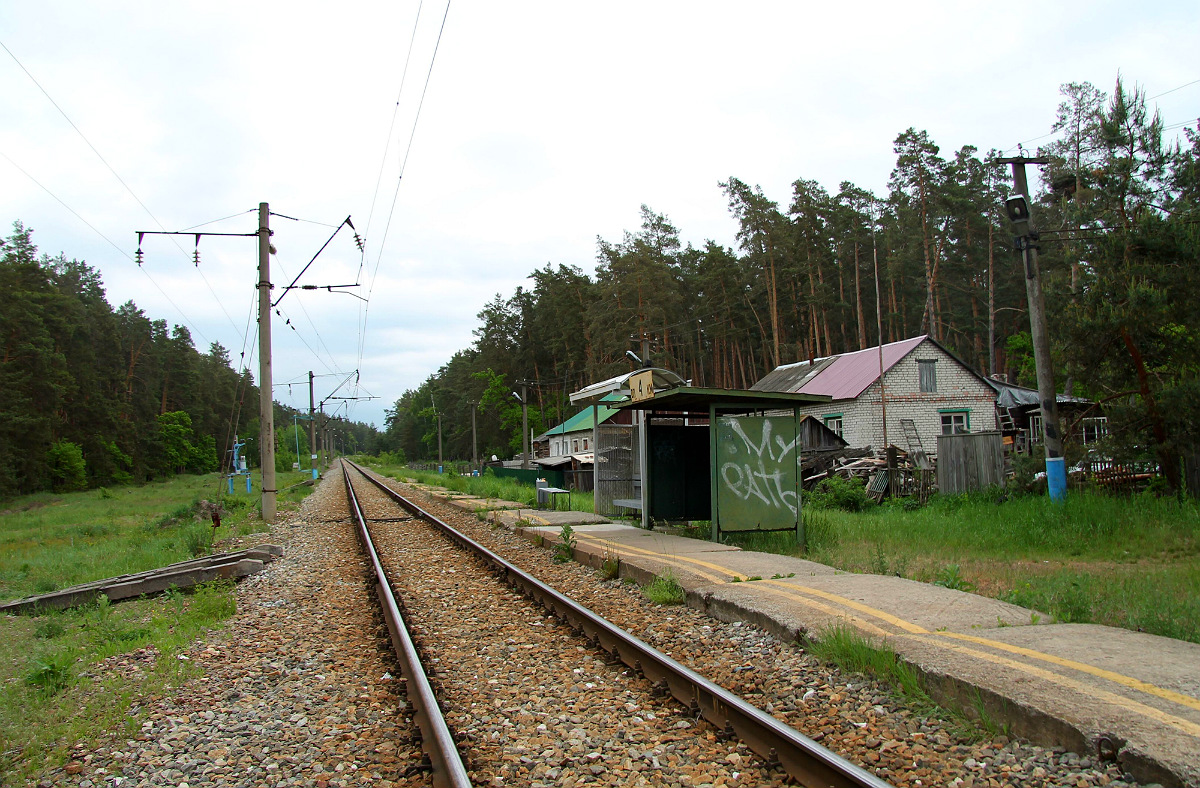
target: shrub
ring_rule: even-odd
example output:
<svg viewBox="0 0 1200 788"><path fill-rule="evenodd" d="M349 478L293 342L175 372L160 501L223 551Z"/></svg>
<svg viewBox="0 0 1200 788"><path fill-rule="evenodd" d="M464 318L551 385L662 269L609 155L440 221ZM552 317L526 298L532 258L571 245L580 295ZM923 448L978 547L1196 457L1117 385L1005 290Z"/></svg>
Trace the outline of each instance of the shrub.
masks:
<svg viewBox="0 0 1200 788"><path fill-rule="evenodd" d="M851 512L860 512L875 506L876 502L867 494L865 484L859 479L849 480L834 476L821 481L818 485L808 496L808 504L816 508L839 509Z"/></svg>
<svg viewBox="0 0 1200 788"><path fill-rule="evenodd" d="M45 455L55 492L67 492L85 489L87 485L86 466L81 447L69 441L61 440L53 443Z"/></svg>

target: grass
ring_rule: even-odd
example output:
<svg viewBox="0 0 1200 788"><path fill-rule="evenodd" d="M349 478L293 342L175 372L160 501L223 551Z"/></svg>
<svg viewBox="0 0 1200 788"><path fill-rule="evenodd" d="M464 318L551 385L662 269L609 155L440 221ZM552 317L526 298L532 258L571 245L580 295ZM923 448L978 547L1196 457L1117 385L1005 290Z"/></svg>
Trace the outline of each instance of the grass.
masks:
<svg viewBox="0 0 1200 788"><path fill-rule="evenodd" d="M373 469L398 480L415 479L420 483L439 487L479 498L511 501L533 508L537 505L536 488L518 482L514 479L502 478L487 474L477 477L410 469L406 467L387 466L372 464ZM571 491L571 508L576 511L594 512L594 497L591 492Z"/></svg>
<svg viewBox="0 0 1200 788"><path fill-rule="evenodd" d="M47 768L64 763L76 743L95 744L106 732L132 737L142 724L137 709L146 699L179 684L195 673L188 662L177 657L189 644L236 612L232 585L222 580L185 593L173 589L159 597L110 605L104 596L91 605L66 611L0 619L0 785L19 785ZM217 500L223 486L217 476L183 476L153 484L56 495L38 494L0 503L0 599L16 598L101 578L140 571L183 560L212 549L213 531L210 520L197 521L199 500ZM220 495L225 512L217 540L268 530L258 517L258 494ZM279 507L286 510L313 488L282 489L300 480L305 474L279 474Z"/></svg>
<svg viewBox="0 0 1200 788"><path fill-rule="evenodd" d="M898 700L920 715L935 716L949 722L954 732L969 740L980 739L983 734L994 735L1002 732L995 723L978 696L973 706L977 719L972 723L962 714L938 705L928 694L916 669L900 659L894 650L885 642L876 642L858 633L854 628L844 624L838 624L828 628L806 644L809 652L821 660L835 665L844 672L864 674L889 686Z"/></svg>
<svg viewBox="0 0 1200 788"><path fill-rule="evenodd" d="M643 593L652 603L664 605L671 605L682 604L686 599L684 590L673 573L669 570L661 574L655 576L653 580L642 588Z"/></svg>
<svg viewBox="0 0 1200 788"><path fill-rule="evenodd" d="M857 512L808 507L804 513L809 542L808 558L848 571L898 575L1003 599L1050 614L1056 621L1106 624L1200 643L1200 504L1147 495L1124 499L1093 492L1073 492L1062 505L1034 496L1003 499L993 493L935 498L926 506L908 510L902 501ZM776 543L762 539L752 549L800 556L801 550L776 536Z"/></svg>

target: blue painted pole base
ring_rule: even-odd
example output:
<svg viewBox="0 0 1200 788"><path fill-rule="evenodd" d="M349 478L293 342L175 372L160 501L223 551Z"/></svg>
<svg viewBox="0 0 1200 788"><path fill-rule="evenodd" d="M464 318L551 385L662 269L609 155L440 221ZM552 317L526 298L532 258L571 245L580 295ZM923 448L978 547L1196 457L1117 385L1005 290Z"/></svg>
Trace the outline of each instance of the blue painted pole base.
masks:
<svg viewBox="0 0 1200 788"><path fill-rule="evenodd" d="M1047 479L1049 496L1052 501L1057 502L1065 501L1067 486L1067 480L1064 457L1046 458Z"/></svg>

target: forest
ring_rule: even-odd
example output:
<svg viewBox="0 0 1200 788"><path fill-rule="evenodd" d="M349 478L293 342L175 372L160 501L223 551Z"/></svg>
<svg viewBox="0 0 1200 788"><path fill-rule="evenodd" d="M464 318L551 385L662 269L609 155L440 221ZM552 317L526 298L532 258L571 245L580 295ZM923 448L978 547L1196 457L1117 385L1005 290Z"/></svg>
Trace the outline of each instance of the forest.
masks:
<svg viewBox="0 0 1200 788"><path fill-rule="evenodd" d="M946 155L926 131L909 128L896 136L887 194L878 195L845 181L833 193L815 181L797 178L784 202L733 176L717 184L737 225L737 247L684 245L670 218L643 205L641 227L617 239L597 239L595 275L565 263L538 268L508 297L498 294L479 311L474 342L388 409L386 445L410 458L437 457L437 417L441 417L446 458L471 458L471 408L477 408L480 454L506 457L520 451L520 406L510 393L528 380L531 429L539 433L574 414L566 398L572 390L632 369L624 353L648 345L653 365L671 369L703 387L747 388L773 367L927 333L983 374L1036 387L1023 271L1002 204L1012 190L1010 168L970 145ZM1164 124L1141 90L1118 79L1111 95L1086 82L1064 84L1056 117L1048 120L1054 141L1036 150L1051 163L1028 171L1058 390L1100 402L1110 420L1110 452L1158 458L1172 485L1177 484L1179 452L1195 450L1200 420L1200 276L1197 272L1200 137L1194 124L1182 127L1183 142L1166 143Z"/></svg>
<svg viewBox="0 0 1200 788"><path fill-rule="evenodd" d="M49 489L62 491L140 482L184 472L203 473L226 467L234 434L246 442L245 452L252 467L258 465L258 389L248 371L235 371L227 349L214 342L205 354L197 351L187 328L150 318L131 301L115 309L108 303L99 272L83 261L39 254L31 230L16 222L11 237L0 240L0 414L0 499ZM288 469L296 457L292 411L276 403L277 468ZM343 427L349 445L376 451L378 432L367 424L348 424ZM301 422L301 456L306 455L307 434Z"/></svg>

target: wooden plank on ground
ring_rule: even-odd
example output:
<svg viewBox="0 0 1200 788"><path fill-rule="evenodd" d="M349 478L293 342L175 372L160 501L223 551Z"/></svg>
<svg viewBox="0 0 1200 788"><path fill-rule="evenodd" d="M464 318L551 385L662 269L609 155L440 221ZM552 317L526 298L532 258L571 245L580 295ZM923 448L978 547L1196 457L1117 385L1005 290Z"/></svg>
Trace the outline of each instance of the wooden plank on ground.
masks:
<svg viewBox="0 0 1200 788"><path fill-rule="evenodd" d="M282 547L265 544L253 548L194 559L143 572L98 580L49 593L0 604L0 613L15 614L64 609L90 603L103 593L111 602L161 593L172 587L183 589L219 578L240 578L262 571L265 565L283 554Z"/></svg>

